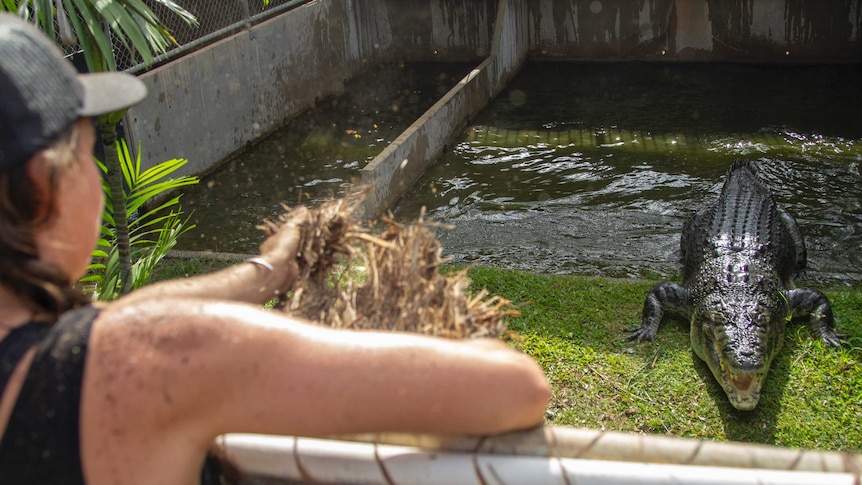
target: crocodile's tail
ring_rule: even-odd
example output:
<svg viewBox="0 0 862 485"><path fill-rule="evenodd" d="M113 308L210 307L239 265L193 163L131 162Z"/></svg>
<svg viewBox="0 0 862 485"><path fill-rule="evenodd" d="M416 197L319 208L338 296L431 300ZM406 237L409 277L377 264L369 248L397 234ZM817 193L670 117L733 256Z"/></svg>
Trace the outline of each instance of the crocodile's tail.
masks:
<svg viewBox="0 0 862 485"><path fill-rule="evenodd" d="M769 192L768 188L760 178L757 172L757 162L750 160L738 160L732 164L727 173L725 185L724 184L725 190L732 185L730 181L738 177L744 177L744 182L750 182L756 185L759 190L764 190Z"/></svg>

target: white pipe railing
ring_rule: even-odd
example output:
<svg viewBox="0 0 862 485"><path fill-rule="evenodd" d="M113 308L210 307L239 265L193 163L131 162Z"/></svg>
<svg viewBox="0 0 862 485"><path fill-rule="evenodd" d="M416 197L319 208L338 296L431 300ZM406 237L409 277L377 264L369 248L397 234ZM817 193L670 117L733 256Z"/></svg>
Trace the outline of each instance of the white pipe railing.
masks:
<svg viewBox="0 0 862 485"><path fill-rule="evenodd" d="M289 483L395 485L405 484L476 485L505 484L609 484L786 485L859 485L862 481L862 454L827 452L742 443L716 442L649 435L557 427L545 427L536 430L482 438L456 438L391 434L343 437L330 439L240 434L229 434L219 438L227 454L245 474L282 479Z"/></svg>

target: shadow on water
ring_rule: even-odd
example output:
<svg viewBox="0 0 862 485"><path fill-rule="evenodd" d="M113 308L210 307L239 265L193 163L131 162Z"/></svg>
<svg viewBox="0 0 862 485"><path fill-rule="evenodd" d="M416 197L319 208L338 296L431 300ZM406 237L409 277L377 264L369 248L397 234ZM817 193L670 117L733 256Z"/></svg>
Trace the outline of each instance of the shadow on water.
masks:
<svg viewBox="0 0 862 485"><path fill-rule="evenodd" d="M798 219L809 246L809 281L854 284L862 280L862 175L862 128L857 111L862 101L859 65L798 66L620 63L552 63L528 65L474 121L394 209L397 220L414 220L424 205L430 218L456 227L439 233L445 254L458 263L474 263L546 273L669 279L677 273L678 238L684 220L707 198L716 196L728 166L738 158L760 160L762 174L782 205ZM379 152L473 66L431 65L379 66L349 83L343 96L326 101L209 176L183 198L184 208L194 210L197 229L181 240L182 249L254 252L262 236L255 227L261 219L278 214L281 204L314 203L340 194L356 180L358 169Z"/></svg>

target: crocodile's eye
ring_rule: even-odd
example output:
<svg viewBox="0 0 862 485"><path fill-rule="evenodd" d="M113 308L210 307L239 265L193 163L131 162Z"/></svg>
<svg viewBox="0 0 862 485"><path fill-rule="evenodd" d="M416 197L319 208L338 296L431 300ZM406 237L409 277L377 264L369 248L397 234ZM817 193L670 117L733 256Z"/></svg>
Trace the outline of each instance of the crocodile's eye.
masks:
<svg viewBox="0 0 862 485"><path fill-rule="evenodd" d="M718 310L712 310L708 312L708 318L713 324L720 325L725 325L728 320L726 315L722 311Z"/></svg>
<svg viewBox="0 0 862 485"><path fill-rule="evenodd" d="M727 320L722 308L718 305L708 302L694 310L694 324L698 325L703 336L711 340L715 340L716 335L723 330Z"/></svg>
<svg viewBox="0 0 862 485"><path fill-rule="evenodd" d="M715 340L714 325L708 321L704 321L701 326L702 328L703 334L711 340Z"/></svg>

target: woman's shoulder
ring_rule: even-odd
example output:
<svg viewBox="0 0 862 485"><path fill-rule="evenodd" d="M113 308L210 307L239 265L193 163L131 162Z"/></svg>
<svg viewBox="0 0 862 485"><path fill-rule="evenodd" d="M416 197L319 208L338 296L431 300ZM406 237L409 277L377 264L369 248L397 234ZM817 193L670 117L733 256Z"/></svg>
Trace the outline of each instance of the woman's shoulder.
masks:
<svg viewBox="0 0 862 485"><path fill-rule="evenodd" d="M190 381L199 392L210 381L218 382L227 376L217 374L218 365L225 365L226 353L240 354L243 350L231 344L244 332L235 320L229 321L221 315L226 307L236 308L232 311L254 314L263 311L250 305L217 302L203 299L185 298L162 298L153 300L136 300L128 304L120 300L100 307L91 332L88 372L106 377L129 376L133 379L94 381L96 385L110 385L130 387L126 391L140 396L143 403L158 399L171 401L171 412L177 412L186 400L201 398L199 393L190 392Z"/></svg>
<svg viewBox="0 0 862 485"><path fill-rule="evenodd" d="M152 478L148 483L170 483L165 478L183 475L193 478L199 474L201 460L215 433L219 396L210 391L219 386L231 386L230 377L219 371L217 355L225 352L225 330L206 317L208 302L188 299L162 299L157 301L137 301L132 304L117 302L101 306L91 329L82 399L81 417L82 457L96 475L103 477L117 470L110 463L124 463L124 473L138 470ZM159 472L165 466L172 470Z"/></svg>
<svg viewBox="0 0 862 485"><path fill-rule="evenodd" d="M136 300L129 302L121 300L101 305L93 332L98 344L106 341L110 344L99 350L115 354L118 350L156 352L163 357L173 356L174 352L194 349L203 347L206 351L208 341L219 336L225 330L217 325L210 316L208 309L214 303L208 300L189 298L160 298L149 300ZM117 357L123 359L129 357L120 351Z"/></svg>
<svg viewBox="0 0 862 485"><path fill-rule="evenodd" d="M102 307L92 327L87 357L85 400L97 413L108 410L118 418L115 425L140 427L139 432L146 432L169 423L188 422L207 418L206 413L214 404L212 399L219 387L232 385L232 375L219 369L229 365L229 353L241 354L244 350L229 345L237 329L219 321L211 307L214 303L204 300L166 298L152 301L142 300L129 304L117 302ZM123 423L125 418L133 418L135 423ZM246 311L255 312L250 306Z"/></svg>

